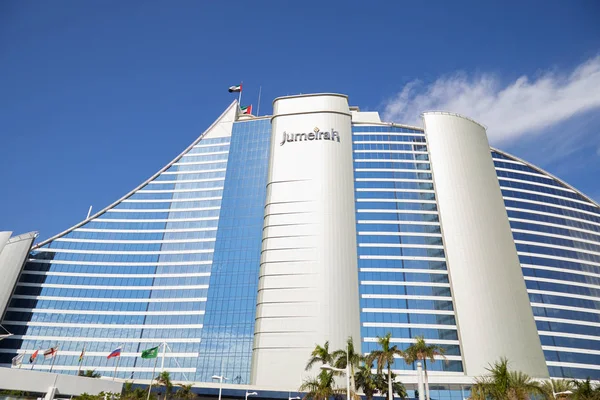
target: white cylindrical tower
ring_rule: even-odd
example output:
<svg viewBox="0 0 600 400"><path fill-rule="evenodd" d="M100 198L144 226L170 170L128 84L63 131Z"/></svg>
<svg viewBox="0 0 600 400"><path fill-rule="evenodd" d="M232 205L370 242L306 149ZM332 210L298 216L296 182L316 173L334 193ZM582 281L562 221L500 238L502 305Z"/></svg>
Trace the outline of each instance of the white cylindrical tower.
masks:
<svg viewBox="0 0 600 400"><path fill-rule="evenodd" d="M424 121L448 264L448 269L453 295L465 372L470 377L486 374L485 366L503 357L508 358L511 368L522 371L534 377L548 377L548 372L526 288L484 127L473 121L455 114L433 112L424 114Z"/></svg>
<svg viewBox="0 0 600 400"><path fill-rule="evenodd" d="M315 345L329 341L331 351L344 348L347 337L353 337L355 345L360 349L360 331L358 285L351 118L346 96L334 94L311 95L283 97L275 100L272 127L271 150L266 201L253 356L252 384L272 386L288 390L297 388L301 383L306 363Z"/></svg>

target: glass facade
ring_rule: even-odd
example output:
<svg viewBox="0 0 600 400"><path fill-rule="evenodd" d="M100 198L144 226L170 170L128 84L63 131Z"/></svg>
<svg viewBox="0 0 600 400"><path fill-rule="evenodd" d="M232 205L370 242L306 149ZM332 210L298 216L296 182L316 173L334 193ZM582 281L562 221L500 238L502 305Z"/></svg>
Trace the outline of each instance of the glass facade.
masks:
<svg viewBox="0 0 600 400"><path fill-rule="evenodd" d="M600 379L600 275L600 207L550 175L507 154L494 150L492 154L524 276L542 345L551 377L587 378Z"/></svg>
<svg viewBox="0 0 600 400"><path fill-rule="evenodd" d="M60 345L53 371L75 375L81 350L86 349L82 370L93 369L108 377L113 374L117 360L105 358L115 347L123 346L117 377L128 379L149 379L154 361L139 358L140 351L168 342L165 366L175 380L206 381L221 373L235 384L249 384L250 375L271 133L269 117L234 122L230 137L201 137L184 153L132 193L88 221L73 228L32 251L20 277L1 325L16 335L0 342L0 364L8 367L17 350L28 353ZM397 347L406 349L418 334L447 349L447 362L428 363L427 368L439 375L464 375L458 331L425 132L398 124L353 124L353 156L362 350L365 354L377 348L376 338L390 332ZM552 377L600 378L600 207L554 177L503 152L491 150L547 364ZM440 398L466 398L459 387L431 387ZM393 367L399 374L412 374L415 368L398 359ZM39 358L34 368L47 371L52 363Z"/></svg>
<svg viewBox="0 0 600 400"><path fill-rule="evenodd" d="M107 359L106 355L119 346L123 348L116 377L131 379L149 379L154 361L139 358L139 351L167 342L165 366L175 380L209 380L219 369L209 357L226 360L225 369L241 383L248 383L254 319L270 133L269 119L234 123L232 137L203 138L161 172L131 194L83 225L75 227L32 252L19 280L2 323L14 336L0 343L0 363L8 365L16 349L24 350L29 354L58 345L60 349L52 371L74 374L79 369L78 358L84 346L86 351L81 368L95 370L103 375L112 376L117 359ZM34 369L49 370L52 363L39 357ZM214 347L214 339L218 339L222 347ZM231 335L229 342L223 335Z"/></svg>
<svg viewBox="0 0 600 400"><path fill-rule="evenodd" d="M221 375L220 371L234 383L241 384L249 384L255 320L262 238L263 221L271 131L270 119L263 119L234 124L225 186L223 197L210 283L209 293L199 354L197 380L210 381L212 375Z"/></svg>
<svg viewBox="0 0 600 400"><path fill-rule="evenodd" d="M428 363L427 370L454 373L463 373L459 341L439 219L425 135L422 131L398 126L358 125L353 128L353 146L361 318L362 351L366 353L377 349L376 337L391 332L394 344L403 349L407 348L416 336L423 335L428 342L441 345L447 349L447 362ZM398 358L393 367L398 373L415 369L415 365L408 365Z"/></svg>

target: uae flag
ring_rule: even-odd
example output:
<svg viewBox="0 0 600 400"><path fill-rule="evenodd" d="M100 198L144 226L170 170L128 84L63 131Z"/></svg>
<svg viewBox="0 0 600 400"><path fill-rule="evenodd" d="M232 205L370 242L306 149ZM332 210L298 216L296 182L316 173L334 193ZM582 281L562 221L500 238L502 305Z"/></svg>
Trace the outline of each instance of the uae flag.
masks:
<svg viewBox="0 0 600 400"><path fill-rule="evenodd" d="M237 92L241 92L242 90L242 84L238 85L232 86L230 86L228 90L230 93Z"/></svg>
<svg viewBox="0 0 600 400"><path fill-rule="evenodd" d="M38 349L30 356L29 361L31 363L33 363L36 359L38 355L39 351L39 349Z"/></svg>
<svg viewBox="0 0 600 400"><path fill-rule="evenodd" d="M157 346L152 348L144 350L143 350L140 357L146 359L157 358L159 346Z"/></svg>
<svg viewBox="0 0 600 400"><path fill-rule="evenodd" d="M52 347L46 350L45 350L43 354L45 359L49 359L55 357L57 353L58 347L59 346L54 346L56 347Z"/></svg>
<svg viewBox="0 0 600 400"><path fill-rule="evenodd" d="M241 114L251 114L252 112L252 105L248 105L250 106L240 107L241 111Z"/></svg>

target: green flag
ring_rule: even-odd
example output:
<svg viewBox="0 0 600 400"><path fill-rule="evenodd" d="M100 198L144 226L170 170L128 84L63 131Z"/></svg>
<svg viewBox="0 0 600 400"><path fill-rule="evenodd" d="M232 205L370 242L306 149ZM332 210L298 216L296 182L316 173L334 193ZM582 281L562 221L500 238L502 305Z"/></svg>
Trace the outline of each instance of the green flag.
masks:
<svg viewBox="0 0 600 400"><path fill-rule="evenodd" d="M152 348L144 350L141 355L142 358L147 359L156 358L158 355L158 350L160 346L157 346Z"/></svg>

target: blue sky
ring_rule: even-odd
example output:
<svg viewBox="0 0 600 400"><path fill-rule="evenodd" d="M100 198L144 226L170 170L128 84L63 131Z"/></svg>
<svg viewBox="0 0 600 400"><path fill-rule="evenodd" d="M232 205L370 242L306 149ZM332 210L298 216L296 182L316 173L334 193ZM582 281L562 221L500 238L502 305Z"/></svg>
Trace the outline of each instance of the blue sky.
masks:
<svg viewBox="0 0 600 400"><path fill-rule="evenodd" d="M572 1L452 1L297 2L119 1L76 1L44 2L7 0L0 3L0 172L2 192L0 198L0 230L25 231L38 230L44 239L84 219L91 204L96 212L123 195L167 163L202 132L235 97L225 89L243 80L245 87L243 103L257 103L258 89L262 85L261 114L271 113L271 99L282 95L324 91L345 93L364 110L376 110L396 122L419 123L418 114L427 109L444 109L469 115L486 125L492 144L536 163L600 201L600 3L594 0Z"/></svg>

